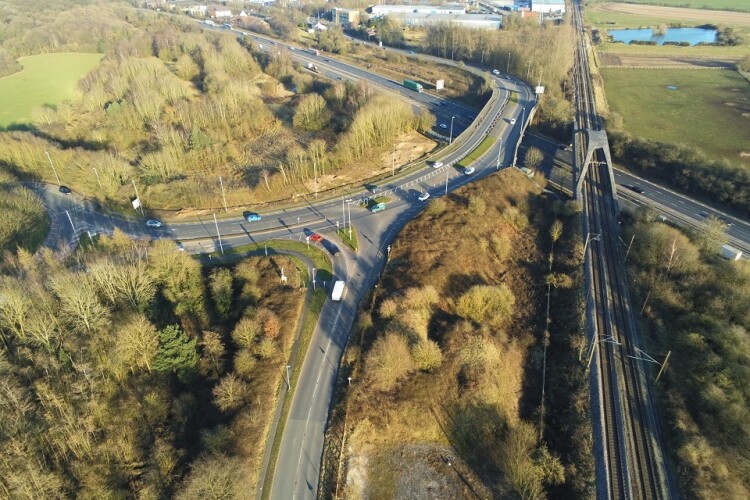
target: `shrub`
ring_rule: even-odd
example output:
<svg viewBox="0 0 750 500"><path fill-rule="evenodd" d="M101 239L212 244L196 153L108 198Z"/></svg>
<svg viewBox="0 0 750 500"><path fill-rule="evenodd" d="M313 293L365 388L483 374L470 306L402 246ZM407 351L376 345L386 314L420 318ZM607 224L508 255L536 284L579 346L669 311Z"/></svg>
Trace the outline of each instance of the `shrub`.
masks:
<svg viewBox="0 0 750 500"><path fill-rule="evenodd" d="M471 214L479 216L483 216L486 211L486 203L483 198L473 195L469 197L468 209Z"/></svg>
<svg viewBox="0 0 750 500"><path fill-rule="evenodd" d="M498 325L504 323L513 313L515 301L515 297L509 288L504 283L496 286L486 285L478 285L471 288L464 294L459 299L456 305L456 313L461 316L477 323L481 323L491 325Z"/></svg>
<svg viewBox="0 0 750 500"><path fill-rule="evenodd" d="M430 372L440 367L442 363L442 353L439 346L435 341L429 340L424 340L414 345L411 352L415 366L418 370Z"/></svg>
<svg viewBox="0 0 750 500"><path fill-rule="evenodd" d="M413 363L406 340L401 335L390 333L377 339L367 355L365 362L366 373L369 383L374 390L382 392L388 392L394 389L400 380L413 370Z"/></svg>

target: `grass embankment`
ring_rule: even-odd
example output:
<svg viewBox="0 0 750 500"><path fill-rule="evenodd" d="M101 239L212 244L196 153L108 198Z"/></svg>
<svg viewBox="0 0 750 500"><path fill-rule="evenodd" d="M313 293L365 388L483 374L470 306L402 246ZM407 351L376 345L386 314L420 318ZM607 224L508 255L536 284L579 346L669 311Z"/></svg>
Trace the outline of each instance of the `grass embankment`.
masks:
<svg viewBox="0 0 750 500"><path fill-rule="evenodd" d="M495 141L493 138L487 137L467 156L458 162L455 166L462 168L466 168L483 156L486 152L488 150L491 148Z"/></svg>
<svg viewBox="0 0 750 500"><path fill-rule="evenodd" d="M338 234L344 243L351 248L356 252L358 251L358 238L356 228L352 227L344 229L343 228L338 230ZM349 236L351 232L351 237Z"/></svg>
<svg viewBox="0 0 750 500"><path fill-rule="evenodd" d="M750 167L750 159L741 157L740 152L748 152L748 131L750 127L750 86L737 72L720 70L713 71L667 70L611 68L601 70L610 110L622 115L624 130L636 136L663 142L688 145L702 150L713 159L727 158L732 162ZM669 85L677 86L677 90L668 90Z"/></svg>
<svg viewBox="0 0 750 500"><path fill-rule="evenodd" d="M719 240L725 239L715 231L707 231L709 224L694 234L653 221L653 214L638 213L634 224L626 224L623 239L636 235L628 263L629 280L634 310L639 311L644 349L661 363L671 350L668 365L656 387L666 446L682 497L695 499L750 498L750 421L747 417L750 413L750 337L750 265L749 261L729 262L718 257ZM652 365L651 381L659 368Z"/></svg>
<svg viewBox="0 0 750 500"><path fill-rule="evenodd" d="M442 498L512 497L528 486L539 496L543 495L541 459L550 467L546 471L564 475L562 463L538 446L537 418L532 417L540 397L541 366L527 361L536 357L544 329L544 276L547 272L549 245L546 235L551 219L548 202L539 195L540 189L518 171L510 169L459 189L446 198L434 199L419 217L409 222L393 245L381 284L361 315L344 357L341 373L353 377L351 386L341 380L338 386L347 393L338 409L349 408L349 415L331 423L329 437L333 443L346 422L346 440L343 451L341 478L347 481L336 489L343 498L393 498L434 485ZM580 463L565 462L571 477L581 473ZM560 242L556 252L562 261L571 250ZM560 419L560 407L547 410ZM565 432L577 434L571 425ZM579 226L569 223L570 232Z"/></svg>
<svg viewBox="0 0 750 500"><path fill-rule="evenodd" d="M319 271L321 270L329 272L328 277L318 276L322 280L329 280L332 269L331 264L321 249L315 244L309 245L300 242L285 240L272 240L267 242L246 244L231 248L225 250L223 257L220 251L216 251L207 255L213 259L220 259L224 260L236 258L244 258L245 255L251 252L264 251L266 248L270 250L285 250L297 252L311 259Z"/></svg>
<svg viewBox="0 0 750 500"><path fill-rule="evenodd" d="M77 83L82 76L99 64L103 54L73 53L53 53L26 57L19 60L23 67L21 72L0 79L0 127L7 127L12 124L23 124L30 123L33 109L40 106L54 106L66 99L73 97Z"/></svg>

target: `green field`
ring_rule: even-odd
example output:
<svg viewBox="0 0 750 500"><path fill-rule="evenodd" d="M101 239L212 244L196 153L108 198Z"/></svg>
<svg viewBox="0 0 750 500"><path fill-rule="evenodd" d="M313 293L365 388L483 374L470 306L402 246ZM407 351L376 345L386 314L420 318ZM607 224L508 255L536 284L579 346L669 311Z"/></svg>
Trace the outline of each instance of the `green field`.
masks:
<svg viewBox="0 0 750 500"><path fill-rule="evenodd" d="M77 53L61 53L59 54L48 54L26 57L19 60L24 69L16 74L0 79L0 127L6 127L15 123L30 123L32 108L44 105L55 105L73 96L77 83L81 77L97 65L102 58L102 54Z"/></svg>
<svg viewBox="0 0 750 500"><path fill-rule="evenodd" d="M750 84L735 71L725 70L666 70L610 68L601 70L609 108L623 116L623 129L636 136L666 142L689 145L700 149L713 158L728 158L734 163L744 163L750 166L750 162L739 157L739 152L750 150ZM678 86L677 90L666 89L668 85Z"/></svg>
<svg viewBox="0 0 750 500"><path fill-rule="evenodd" d="M750 3L746 0L627 0L628 3L663 6L702 9L726 10L750 12Z"/></svg>

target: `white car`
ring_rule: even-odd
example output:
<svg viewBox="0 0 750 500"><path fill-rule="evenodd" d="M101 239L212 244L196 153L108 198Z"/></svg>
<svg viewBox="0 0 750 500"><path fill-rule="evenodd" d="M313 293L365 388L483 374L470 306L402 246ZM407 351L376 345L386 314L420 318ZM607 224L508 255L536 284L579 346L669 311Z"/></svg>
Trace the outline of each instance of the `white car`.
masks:
<svg viewBox="0 0 750 500"><path fill-rule="evenodd" d="M473 167L467 167L464 171L463 173L466 175L470 175L474 173L475 172L475 168Z"/></svg>
<svg viewBox="0 0 750 500"><path fill-rule="evenodd" d="M443 166L443 162L437 161L439 162L435 162L431 165L432 167L433 168L441 168Z"/></svg>
<svg viewBox="0 0 750 500"><path fill-rule="evenodd" d="M492 72L494 75L498 75L500 74L499 70L495 69L493 69Z"/></svg>
<svg viewBox="0 0 750 500"><path fill-rule="evenodd" d="M163 224L160 221L151 219L146 221L146 226L150 228L158 228L162 227Z"/></svg>
<svg viewBox="0 0 750 500"><path fill-rule="evenodd" d="M447 129L448 127L448 125L444 123L439 124L439 126L441 129Z"/></svg>
<svg viewBox="0 0 750 500"><path fill-rule="evenodd" d="M422 192L418 198L419 201L421 202L425 201L430 198L430 194L427 192Z"/></svg>
<svg viewBox="0 0 750 500"><path fill-rule="evenodd" d="M510 120L510 124L513 125L516 123L516 119L515 118L511 118Z"/></svg>

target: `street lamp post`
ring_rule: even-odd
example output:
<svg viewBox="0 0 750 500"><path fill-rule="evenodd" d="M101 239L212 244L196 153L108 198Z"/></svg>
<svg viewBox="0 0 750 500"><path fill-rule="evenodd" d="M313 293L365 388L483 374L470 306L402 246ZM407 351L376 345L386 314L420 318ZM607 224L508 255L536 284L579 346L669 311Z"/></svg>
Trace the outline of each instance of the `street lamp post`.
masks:
<svg viewBox="0 0 750 500"><path fill-rule="evenodd" d="M600 241L601 235L599 234L592 233L588 233L587 236L583 251L584 257L589 243L591 242L589 241Z"/></svg>
<svg viewBox="0 0 750 500"><path fill-rule="evenodd" d="M454 114L451 118L450 135L449 141L449 145L452 144L452 140L453 124L455 116Z"/></svg>
<svg viewBox="0 0 750 500"><path fill-rule="evenodd" d="M498 152L497 161L496 170L499 170L501 158L501 155L503 150L502 143L502 139L500 139L500 143L499 145L500 147Z"/></svg>
<svg viewBox="0 0 750 500"><path fill-rule="evenodd" d="M49 161L51 167L57 180L59 186L60 184L61 186L61 182L60 180L57 172L51 159L50 155L46 150L45 153Z"/></svg>
<svg viewBox="0 0 750 500"><path fill-rule="evenodd" d="M510 51L508 54L508 56L506 68L506 74L509 74L509 67L511 55Z"/></svg>
<svg viewBox="0 0 750 500"><path fill-rule="evenodd" d="M286 365L286 376L288 388L288 392L289 391L291 390L290 377L290 365Z"/></svg>
<svg viewBox="0 0 750 500"><path fill-rule="evenodd" d="M351 201L350 199L348 204L347 202L347 208L349 220L348 223L348 227L350 241L352 238L352 232L351 213Z"/></svg>
<svg viewBox="0 0 750 500"><path fill-rule="evenodd" d="M316 288L316 268L312 268L312 279L314 291Z"/></svg>

